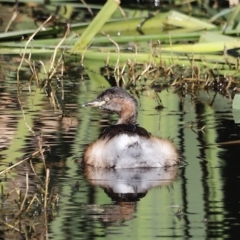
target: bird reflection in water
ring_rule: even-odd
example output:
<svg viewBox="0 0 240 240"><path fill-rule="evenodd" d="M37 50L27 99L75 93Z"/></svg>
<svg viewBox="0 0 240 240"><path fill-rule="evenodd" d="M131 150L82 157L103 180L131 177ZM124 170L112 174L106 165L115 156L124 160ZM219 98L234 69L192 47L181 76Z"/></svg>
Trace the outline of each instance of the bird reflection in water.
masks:
<svg viewBox="0 0 240 240"><path fill-rule="evenodd" d="M89 166L84 167L84 173L89 183L97 187L101 187L108 196L113 200L113 204L102 205L98 206L94 205L88 205L88 211L90 215L96 217L106 224L116 224L116 222L120 222L132 219L136 210L137 201L146 196L149 190L153 188L158 187L171 186L176 178L178 171L178 166L175 166L163 168L139 168L129 169L97 168Z"/></svg>

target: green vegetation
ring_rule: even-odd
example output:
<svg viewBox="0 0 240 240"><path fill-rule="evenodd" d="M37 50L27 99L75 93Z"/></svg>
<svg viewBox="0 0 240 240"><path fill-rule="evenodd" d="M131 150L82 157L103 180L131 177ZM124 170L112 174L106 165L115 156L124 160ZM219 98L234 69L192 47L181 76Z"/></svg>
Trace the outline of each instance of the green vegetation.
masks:
<svg viewBox="0 0 240 240"><path fill-rule="evenodd" d="M11 140L7 150L1 151L2 157L9 166L0 169L0 175L5 177L20 164L27 163L32 172L36 173L32 161L37 159L43 166L45 177L43 181L39 179L39 187L28 190L29 180L28 170L24 176L25 189L23 190L14 185L10 186L4 182L1 186L1 205L11 201L16 203L15 214L10 225L2 216L1 222L8 230L21 231L16 226L21 216L30 218L37 211L40 217L39 222L29 223L32 228L44 219L45 228L44 232L47 236L47 220L57 214L59 196L49 187L49 177L50 171L45 162L44 153L47 147L42 144L41 138L34 130L35 113L42 110L41 100L45 91L49 100L49 104L62 118L63 112L56 96L56 85L53 80L61 78L66 72L71 62L75 61L90 78L102 68L102 76L113 76L117 85L121 84L128 88L153 89L172 87L178 92L196 94L202 89L207 89L217 91L231 99L236 92L240 92L239 81L240 71L239 54L240 42L238 36L240 32L240 5L215 12L207 8L209 14L207 18L205 12L200 10L199 6L192 7L189 3L180 5L182 1L176 1L172 9L167 5L162 6L162 11L148 10L134 10L122 7L118 0L108 0L104 6L56 1L50 5L34 12L31 5L21 6L16 7L3 4L0 0L1 8L11 12L8 16L2 17L5 24L0 35L0 55L12 55L17 56L16 79L17 98L20 106L21 117L17 124L15 134ZM24 140L30 136L37 141L36 149L26 157L22 157L22 152L17 151L25 146ZM70 19L74 11L86 22ZM30 78L22 80L21 71L30 71ZM92 14L98 12L91 20L84 18L86 13ZM1 209L3 216L12 214ZM23 97L24 90L29 92ZM28 1L19 1L19 3L28 3ZM38 4L42 1L30 1ZM89 123L83 121L84 127ZM13 176L19 174L17 169ZM36 62L41 66L37 69ZM12 159L18 162L12 164ZM32 110L25 113L25 109ZM92 78L98 81L97 76ZM35 4L33 8L39 7Z"/></svg>
<svg viewBox="0 0 240 240"><path fill-rule="evenodd" d="M161 11L133 10L125 8L120 8L118 0L108 0L104 6L70 3L65 5L62 1L56 1L52 6L48 6L46 14L44 10L31 12L37 26L33 24L31 29L9 30L19 12L15 9L4 32L0 34L0 54L21 54L24 60L25 54L48 56L52 54L51 65L47 71L49 76L53 77L60 62L55 58L62 54L70 58L79 54L83 65L84 60L95 60L101 67L105 64L114 68L113 74L120 73L126 73L125 68L126 64L131 66L141 64L151 65L151 69L160 67L167 68L174 65L192 67L192 75L196 75L194 68L199 68L198 77L207 81L203 76L209 74L217 81L215 77L222 76L234 78L239 76L239 60L232 56L239 54L240 42L237 37L240 31L239 17L240 5L214 13L211 9L199 10L199 6L187 4L176 1L172 11L167 5L161 6ZM82 16L84 12L91 12L101 9L91 22L79 22L72 20L72 24L68 24L71 15L75 10L77 14ZM148 72L144 66L140 74ZM23 36L27 40L16 41ZM52 11L59 5L58 11ZM208 71L201 71L202 67ZM206 19L206 10L209 14ZM214 74L208 73L212 71L216 72ZM151 79L156 82L159 79ZM180 8L181 12L175 10Z"/></svg>

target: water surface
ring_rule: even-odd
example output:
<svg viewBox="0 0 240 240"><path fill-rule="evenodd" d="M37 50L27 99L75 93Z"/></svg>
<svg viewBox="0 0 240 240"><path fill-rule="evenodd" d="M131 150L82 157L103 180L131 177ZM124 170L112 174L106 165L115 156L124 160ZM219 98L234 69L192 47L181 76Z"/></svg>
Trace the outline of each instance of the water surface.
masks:
<svg viewBox="0 0 240 240"><path fill-rule="evenodd" d="M239 126L233 119L230 99L213 92L200 92L197 96L188 95L182 96L170 88L157 93L161 99L164 108L160 111L155 108L158 104L151 89L132 94L137 98L139 105L139 112L138 123L154 135L173 139L178 149L182 163L180 167L165 169L106 170L90 169L83 170L80 163L82 154L86 145L95 140L104 128L116 121L117 117L102 112L98 109L83 108L82 104L94 98L109 85L106 80L96 82L94 76L87 74L82 75L74 73L74 77L69 77L65 80L63 89L59 88L57 95L61 109L54 109L43 90L40 94L39 103L40 108L34 109L24 102L24 96L29 96L28 86L23 85L22 92L22 105L20 105L16 93L14 77L1 75L1 81L2 85L0 94L1 106L1 170L10 162L17 162L40 145L47 148L45 155L46 163L50 170L50 187L54 193L59 193L59 207L56 215L47 221L48 239L193 239L237 239L239 228L240 197L239 190L240 169L239 161L240 145L236 141L240 139ZM31 168L27 164L20 167L13 174L16 182L24 189L25 177L23 170L28 170L34 184L34 176L31 172ZM44 179L44 170L42 162L36 158L34 165L36 172L40 178ZM30 113L34 134L27 128L26 121L20 122L24 119L23 109L27 117ZM13 177L7 174L7 179L1 178L4 183L4 189L10 186ZM1 226L1 236L10 239L8 232ZM6 215L0 216L6 225ZM47 228L34 230L45 232ZM12 140L17 142L12 146ZM18 131L22 129L28 133ZM9 204L10 209L14 205Z"/></svg>

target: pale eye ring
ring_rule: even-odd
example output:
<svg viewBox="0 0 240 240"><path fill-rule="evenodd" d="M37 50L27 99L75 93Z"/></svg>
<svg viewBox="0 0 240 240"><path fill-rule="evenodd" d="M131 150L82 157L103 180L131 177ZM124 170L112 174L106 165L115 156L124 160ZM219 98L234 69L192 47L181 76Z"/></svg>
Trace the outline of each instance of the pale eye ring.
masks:
<svg viewBox="0 0 240 240"><path fill-rule="evenodd" d="M105 97L104 99L106 103L107 102L110 100L109 97Z"/></svg>

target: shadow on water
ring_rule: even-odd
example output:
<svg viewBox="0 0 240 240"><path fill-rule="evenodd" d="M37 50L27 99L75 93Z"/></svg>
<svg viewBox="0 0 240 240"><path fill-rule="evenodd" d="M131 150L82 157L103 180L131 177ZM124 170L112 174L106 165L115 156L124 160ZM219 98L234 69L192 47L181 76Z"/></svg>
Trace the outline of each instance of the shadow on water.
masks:
<svg viewBox="0 0 240 240"><path fill-rule="evenodd" d="M185 164L182 168L106 170L89 168L83 169L80 163L82 153L87 144L95 140L103 129L117 118L97 109L82 108L81 104L94 98L108 83L101 76L99 82L95 82L97 73L93 71L83 77L75 72L64 79L64 89L58 88L57 96L65 95L61 110L51 107L44 91L39 101L41 108L35 111L28 107L24 108L26 116L31 113L34 135L27 129L28 135L18 130L27 128L25 123L19 128L18 124L24 116L16 94L14 73L11 77L5 72L0 76L1 88L0 94L1 108L0 118L1 136L1 170L39 148L39 144L47 149L44 154L47 167L50 168L50 188L54 196L59 194L59 206L52 215L48 215L47 221L41 218L41 214L33 211L26 216L17 217L18 206L14 201L17 195L5 198L1 193L2 205L0 214L2 226L0 228L2 238L9 239L21 236L40 236L48 228L49 239L149 239L165 238L184 239L237 239L239 228L240 196L238 187L240 178L239 159L240 147L238 143L226 144L240 139L239 125L234 122L230 100L218 93L201 91L195 96L178 94L172 89L162 89L158 94L164 107L161 111L156 110L158 104L151 88L141 91L134 95L138 99L139 107L138 123L156 136L173 139ZM45 173L41 157L35 157L32 162L35 172L33 174L30 162L1 176L1 188L7 192L16 191L18 184L25 194L26 182L25 172L29 171L30 181L29 193L35 194L40 179L44 181ZM22 96L29 95L28 85L22 87ZM28 105L22 100L22 106ZM12 145L12 140L17 141Z"/></svg>

